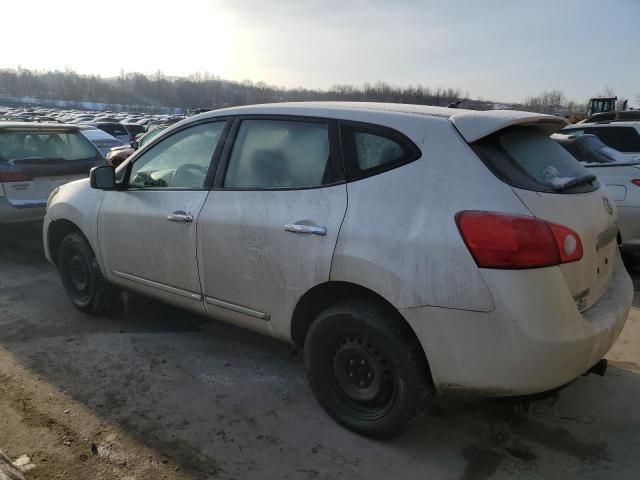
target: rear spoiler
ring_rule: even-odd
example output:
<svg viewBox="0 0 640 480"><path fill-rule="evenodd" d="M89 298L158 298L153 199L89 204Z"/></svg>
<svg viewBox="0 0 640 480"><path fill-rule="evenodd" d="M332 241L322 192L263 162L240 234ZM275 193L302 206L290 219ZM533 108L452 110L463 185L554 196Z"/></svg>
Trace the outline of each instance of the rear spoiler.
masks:
<svg viewBox="0 0 640 480"><path fill-rule="evenodd" d="M549 135L563 128L569 123L566 119L557 116L510 110L492 110L490 111L465 111L451 115L450 120L465 140L469 143L471 143L511 126L518 125L535 125L544 129Z"/></svg>

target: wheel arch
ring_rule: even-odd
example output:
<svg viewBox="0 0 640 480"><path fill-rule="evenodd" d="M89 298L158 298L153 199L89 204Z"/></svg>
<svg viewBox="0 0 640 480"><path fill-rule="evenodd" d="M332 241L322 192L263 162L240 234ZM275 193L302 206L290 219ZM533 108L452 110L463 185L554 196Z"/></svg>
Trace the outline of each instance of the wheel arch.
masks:
<svg viewBox="0 0 640 480"><path fill-rule="evenodd" d="M81 229L72 221L65 219L59 219L51 222L47 231L47 245L51 259L56 266L58 265L58 257L60 244L67 235L74 232L81 234L87 241L90 244L87 237Z"/></svg>
<svg viewBox="0 0 640 480"><path fill-rule="evenodd" d="M383 305L396 314L398 319L406 324L419 343L428 365L429 365L428 356L422 343L410 323L398 309L381 295L366 287L353 283L341 281L330 281L315 286L304 294L297 303L292 316L290 336L293 342L297 347L302 348L308 331L316 316L323 310L342 301L352 299L375 302Z"/></svg>

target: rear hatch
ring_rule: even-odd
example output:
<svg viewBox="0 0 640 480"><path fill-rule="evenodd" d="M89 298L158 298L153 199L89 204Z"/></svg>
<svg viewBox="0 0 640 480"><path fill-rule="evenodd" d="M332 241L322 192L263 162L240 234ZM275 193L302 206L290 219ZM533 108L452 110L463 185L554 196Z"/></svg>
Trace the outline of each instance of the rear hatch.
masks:
<svg viewBox="0 0 640 480"><path fill-rule="evenodd" d="M44 206L51 191L58 186L80 178L86 177L89 171L101 157L95 147L77 131L58 127L46 128L40 127L21 126L0 129L0 184L9 203L17 208Z"/></svg>
<svg viewBox="0 0 640 480"><path fill-rule="evenodd" d="M476 128L471 146L486 165L497 177L511 186L516 194L531 213L540 219L567 227L577 233L582 243L583 255L580 260L559 265L560 269L580 311L584 311L597 302L607 289L612 275L617 249L617 216L615 205L595 176L562 147L548 136L550 132L562 126L562 119L531 117L529 123L525 117L514 122L505 122L483 137Z"/></svg>

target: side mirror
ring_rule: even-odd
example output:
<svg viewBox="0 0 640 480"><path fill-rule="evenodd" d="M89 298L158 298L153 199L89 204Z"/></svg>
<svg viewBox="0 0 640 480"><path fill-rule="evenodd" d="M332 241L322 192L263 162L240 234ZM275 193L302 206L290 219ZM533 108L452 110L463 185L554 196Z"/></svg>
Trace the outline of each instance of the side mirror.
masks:
<svg viewBox="0 0 640 480"><path fill-rule="evenodd" d="M114 189L116 184L115 179L115 170L111 166L107 165L103 165L92 168L90 172L90 184L91 188L105 190L110 190Z"/></svg>
<svg viewBox="0 0 640 480"><path fill-rule="evenodd" d="M139 147L139 142L137 140L134 140L130 141L130 146L135 150L137 150Z"/></svg>

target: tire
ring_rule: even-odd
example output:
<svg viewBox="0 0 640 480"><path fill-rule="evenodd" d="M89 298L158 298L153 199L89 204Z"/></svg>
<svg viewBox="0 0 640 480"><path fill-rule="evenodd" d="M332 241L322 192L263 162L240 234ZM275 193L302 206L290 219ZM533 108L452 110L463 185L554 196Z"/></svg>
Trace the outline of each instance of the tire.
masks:
<svg viewBox="0 0 640 480"><path fill-rule="evenodd" d="M80 233L75 232L67 235L60 244L58 258L58 267L64 288L74 306L82 311L90 313L103 313L111 310L115 302L115 290L109 282L105 280L101 273L98 263L91 247L87 241Z"/></svg>
<svg viewBox="0 0 640 480"><path fill-rule="evenodd" d="M398 313L388 307L374 303L350 301L338 304L320 313L313 323L306 337L304 347L304 361L311 388L321 406L336 422L357 433L376 438L388 438L403 432L416 420L432 401L435 393L427 362L422 349L416 337Z"/></svg>

